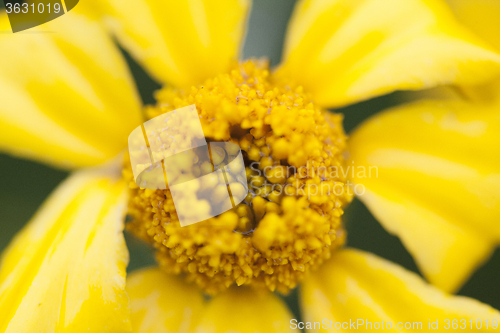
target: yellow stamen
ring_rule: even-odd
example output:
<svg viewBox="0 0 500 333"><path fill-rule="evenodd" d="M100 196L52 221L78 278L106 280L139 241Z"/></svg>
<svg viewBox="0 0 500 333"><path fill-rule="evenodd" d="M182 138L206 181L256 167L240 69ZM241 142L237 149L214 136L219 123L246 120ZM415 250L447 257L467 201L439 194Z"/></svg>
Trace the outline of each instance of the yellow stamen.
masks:
<svg viewBox="0 0 500 333"><path fill-rule="evenodd" d="M301 87L291 87L276 81L269 72L267 63L262 61L248 61L241 64L235 64L231 71L205 81L202 85L188 89L165 88L157 93L158 105L145 108L149 118L192 104L196 105L207 141L226 141L238 144L243 152L249 192L245 200L235 208L209 220L184 227L180 226L170 191L141 189L134 182L128 158L123 173L130 185L131 196L129 207L130 222L126 227L133 233L154 245L159 265L166 270L178 274L183 273L208 293L214 294L234 284L262 286L285 293L296 286L304 274L330 257L331 251L343 245L345 237L340 218L345 206L351 199L343 173L337 171L342 167L346 139L341 123L341 115L329 113L313 103ZM245 188L229 178L232 194L243 197ZM227 193L226 180L215 177L208 186L219 186L221 193ZM239 152L223 151L213 152L214 164L223 160L226 153L233 156Z"/></svg>

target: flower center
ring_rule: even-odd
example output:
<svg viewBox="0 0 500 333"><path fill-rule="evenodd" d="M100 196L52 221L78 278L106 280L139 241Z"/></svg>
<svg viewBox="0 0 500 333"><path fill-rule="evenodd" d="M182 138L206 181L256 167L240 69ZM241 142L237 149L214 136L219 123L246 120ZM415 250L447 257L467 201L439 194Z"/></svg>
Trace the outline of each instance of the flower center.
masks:
<svg viewBox="0 0 500 333"><path fill-rule="evenodd" d="M245 200L234 208L211 219L184 227L180 225L170 190L152 190L139 188L133 179L130 162L127 156L123 174L129 184L131 195L128 210L130 220L126 229L155 246L158 264L167 271L184 275L210 294L214 294L234 284L260 286L285 293L294 288L304 275L330 257L332 251L344 244L345 235L340 219L344 207L351 199L344 175L340 170L344 162L343 156L346 138L341 124L343 116L330 113L315 105L301 87L291 87L279 81L269 73L267 61L248 61L234 66L231 71L207 80L201 85L185 90L166 87L157 93L158 105L145 107L146 114L149 119L179 108L195 104L207 141L222 141L236 143L241 147L249 192ZM215 151L212 155L215 163L219 152ZM214 183L225 181L214 179Z"/></svg>

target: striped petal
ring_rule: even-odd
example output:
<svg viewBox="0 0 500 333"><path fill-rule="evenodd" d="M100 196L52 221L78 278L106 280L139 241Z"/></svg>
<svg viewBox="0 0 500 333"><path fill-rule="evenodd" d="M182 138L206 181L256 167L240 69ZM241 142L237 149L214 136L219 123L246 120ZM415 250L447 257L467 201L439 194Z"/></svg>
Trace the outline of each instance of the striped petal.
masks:
<svg viewBox="0 0 500 333"><path fill-rule="evenodd" d="M500 1L496 0L477 0L473 1L467 0L446 0L461 23L493 46L500 53ZM462 87L463 91L469 98L482 101L494 101L500 105L500 77L497 77L494 81L477 87Z"/></svg>
<svg viewBox="0 0 500 333"><path fill-rule="evenodd" d="M475 268L487 258L500 241L500 135L500 108L489 105L471 104L456 100L442 101L424 101L396 108L376 116L369 120L354 132L349 143L353 169L350 173L355 183L363 185L366 190L359 197L388 231L399 236L403 243L414 257L420 269L430 282L447 291L454 291L468 278Z"/></svg>
<svg viewBox="0 0 500 333"><path fill-rule="evenodd" d="M204 311L195 332L198 333L214 333L223 332L254 333L294 332L290 324L292 319L292 315L284 303L275 295L266 291L261 293L244 288L232 288L213 299L208 305Z"/></svg>
<svg viewBox="0 0 500 333"><path fill-rule="evenodd" d="M197 288L184 282L180 277L168 274L156 268L149 268L131 273L127 280L127 292L131 300L131 316L133 331L135 333L164 333L173 332L182 333L193 332L194 325L199 321L204 302L203 297Z"/></svg>
<svg viewBox="0 0 500 333"><path fill-rule="evenodd" d="M312 92L315 101L326 106L339 107L397 90L416 90L444 84L478 84L500 73L500 56L457 24L449 8L439 0L302 0L297 5L288 30L280 75L292 79Z"/></svg>
<svg viewBox="0 0 500 333"><path fill-rule="evenodd" d="M15 34L9 33L0 33L0 48L2 52L0 64L0 91L2 96L0 100L0 149L16 156L31 158L60 167L69 168L94 165L113 157L126 147L128 134L141 123L140 104L129 72L119 50L98 23L73 11L39 27ZM7 17L4 12L0 17L0 31L9 30Z"/></svg>
<svg viewBox="0 0 500 333"><path fill-rule="evenodd" d="M110 178L115 170L106 170L79 171L61 184L49 198L27 226L20 232L3 254L0 269L0 331L8 333L29 332L127 332L131 330L129 318L128 298L125 292L125 271L128 260L128 255L123 236L124 212L127 201L127 190L125 184Z"/></svg>
<svg viewBox="0 0 500 333"><path fill-rule="evenodd" d="M220 1L202 0L177 1L137 0L107 0L105 4L99 3L102 9L102 15L104 19L115 33L122 44L157 80L179 86L183 86L200 83L207 78L228 70L231 62L237 59L245 32L247 15L251 2L250 0L224 0Z"/></svg>
<svg viewBox="0 0 500 333"><path fill-rule="evenodd" d="M208 302L204 302L201 292L193 284L188 284L179 277L168 274L156 268L150 268L134 272L129 277L127 283L127 291L131 299L133 333L156 333L179 332L213 333L220 332L259 333L290 332L290 326L291 314L284 303L276 296L268 292L259 293L246 288L231 288Z"/></svg>
<svg viewBox="0 0 500 333"><path fill-rule="evenodd" d="M468 0L446 0L461 23L462 23L479 36L487 41L496 48L496 50L500 51L500 24L499 20L500 16L500 1L496 0L476 0L472 1Z"/></svg>
<svg viewBox="0 0 500 333"><path fill-rule="evenodd" d="M339 331L348 331L355 329L368 331L392 328L393 331L419 331L446 332L457 329L471 331L476 331L476 320L480 331L490 331L495 323L497 328L500 320L500 312L475 300L464 297L450 296L436 288L427 284L415 274L376 256L356 250L343 250L332 257L319 271L305 280L301 289L301 303L305 322L319 322L329 328L337 327ZM320 329L312 329L307 332L325 331ZM437 329L429 329L430 322Z"/></svg>

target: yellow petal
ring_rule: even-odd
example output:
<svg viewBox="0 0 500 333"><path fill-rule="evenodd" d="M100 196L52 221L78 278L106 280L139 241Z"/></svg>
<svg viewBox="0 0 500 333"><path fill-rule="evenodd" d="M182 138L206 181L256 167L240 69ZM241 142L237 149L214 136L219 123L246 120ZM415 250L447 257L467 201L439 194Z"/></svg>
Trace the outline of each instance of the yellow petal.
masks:
<svg viewBox="0 0 500 333"><path fill-rule="evenodd" d="M291 327L292 316L284 303L276 296L268 292L261 293L241 287L230 289L210 301L201 318L201 321L196 330L196 333L236 332L241 333L262 333L285 332L296 332Z"/></svg>
<svg viewBox="0 0 500 333"><path fill-rule="evenodd" d="M471 30L479 36L487 41L497 49L500 52L500 1L496 0L446 0L461 23Z"/></svg>
<svg viewBox="0 0 500 333"><path fill-rule="evenodd" d="M472 31L495 47L496 51L500 53L500 1L496 0L446 0L459 20L459 21ZM477 100L488 101L496 101L500 104L500 77L493 81L478 87L462 87L467 97Z"/></svg>
<svg viewBox="0 0 500 333"><path fill-rule="evenodd" d="M490 331L495 321L499 325L500 313L492 308L472 299L448 295L438 289L427 284L416 275L394 264L370 254L355 250L345 250L336 254L317 272L304 281L301 291L304 320L312 322L316 321L328 325L344 325L345 330L355 329L369 331L376 329L400 328L412 328L416 331L420 330L438 332L446 332L456 329L471 331L470 326L476 331L476 320L482 321L482 330ZM438 322L438 329L429 330L429 322ZM485 328L488 320L489 329ZM321 330L307 330L312 332Z"/></svg>
<svg viewBox="0 0 500 333"><path fill-rule="evenodd" d="M129 133L141 123L140 107L134 85L120 52L98 23L72 11L48 23L21 33L0 33L1 60L0 65L0 90L2 94L0 101L0 149L18 156L31 158L65 168L95 165L113 157L126 147ZM7 18L4 12L0 17L0 28L6 29Z"/></svg>
<svg viewBox="0 0 500 333"><path fill-rule="evenodd" d="M478 84L500 73L500 56L490 50L480 41L457 24L449 8L438 0L303 0L298 3L289 27L286 40L282 67L278 72L284 77L289 77L312 92L315 101L326 106L341 106L398 90L416 90L442 84Z"/></svg>
<svg viewBox="0 0 500 333"><path fill-rule="evenodd" d="M250 5L250 0L232 0L214 1L210 0L168 1L146 0L141 1L125 0L108 0L105 5L101 3L104 19L116 34L119 40L132 55L159 81L181 86L201 83L205 79L225 71L229 68L231 62L237 59L245 32L247 15Z"/></svg>
<svg viewBox="0 0 500 333"><path fill-rule="evenodd" d="M497 78L488 82L488 83L476 86L461 86L460 91L463 95L463 96L472 101L475 101L479 103L492 103L496 104L498 109L500 109L500 77Z"/></svg>
<svg viewBox="0 0 500 333"><path fill-rule="evenodd" d="M0 267L0 331L9 333L28 332L127 332L131 330L129 318L128 298L125 292L125 271L128 260L128 254L123 237L124 213L127 200L127 189L123 182L110 179L111 170L87 170L74 174L60 185L44 204L32 220L17 236L4 253Z"/></svg>
<svg viewBox="0 0 500 333"><path fill-rule="evenodd" d="M134 333L161 333L176 332L181 333L188 332L192 332L195 324L200 318L201 311L203 307L203 298L201 293L195 286L186 284L179 276L169 275L156 268L150 268L131 273L127 280L127 292L130 298L131 306L131 320Z"/></svg>
<svg viewBox="0 0 500 333"><path fill-rule="evenodd" d="M349 144L352 162L349 174L355 182L364 186L367 191L359 197L388 231L399 236L416 261L423 274L434 284L448 291L456 290L479 264L485 260L500 240L500 134L500 110L490 106L469 104L461 101L450 100L445 102L433 101L424 101L390 110L369 120L354 132ZM358 195L364 191L358 186Z"/></svg>

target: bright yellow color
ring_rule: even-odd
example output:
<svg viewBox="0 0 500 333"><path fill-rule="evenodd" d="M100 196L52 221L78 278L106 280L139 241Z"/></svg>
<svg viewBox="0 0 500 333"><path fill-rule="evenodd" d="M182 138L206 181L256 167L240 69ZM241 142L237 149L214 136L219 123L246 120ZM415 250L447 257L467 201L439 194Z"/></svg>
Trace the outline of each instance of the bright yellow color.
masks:
<svg viewBox="0 0 500 333"><path fill-rule="evenodd" d="M105 4L99 3L103 8L103 16L104 20L128 51L159 81L177 86L183 86L200 83L207 78L227 70L232 62L237 59L245 32L247 14L252 3L248 0L224 0L220 1L204 0L170 1L146 0L142 1L128 0L107 0Z"/></svg>
<svg viewBox="0 0 500 333"><path fill-rule="evenodd" d="M398 235L414 257L420 269L431 282L448 291L456 290L465 280L476 266L487 258L493 249L500 241L500 112L496 107L471 104L460 101L425 101L393 109L375 117L363 124L352 136L350 143L351 158L357 172L362 168L377 167L378 177L354 178L354 182L365 185L367 192L359 197L370 209L377 219L392 233Z"/></svg>
<svg viewBox="0 0 500 333"><path fill-rule="evenodd" d="M2 95L0 107L0 149L21 157L33 158L59 167L70 168L95 165L114 157L125 147L129 132L142 122L138 97L124 61L117 48L97 23L77 14L70 14L62 17L24 33L5 33L0 36L0 47L2 54L0 64L0 90ZM7 19L6 14L0 14L0 26L5 27ZM45 34L41 31L55 31Z"/></svg>
<svg viewBox="0 0 500 333"><path fill-rule="evenodd" d="M251 160L270 166L283 158L296 167L304 164L308 156L321 157L321 144L313 136L329 125L340 126L339 117L318 113L298 86L302 84L315 94L314 101L335 107L399 89L417 89L445 83L478 84L498 74L499 56L458 27L445 7L435 0L345 0L300 2L290 26L281 77L297 81L275 80L259 102L249 103L261 83L239 85L231 94L232 103L218 105L219 97L205 94L198 85L209 77L223 76L238 54L250 1L181 1L84 0L69 14L33 30L53 29L57 34L1 34L0 99L0 148L4 151L65 167L89 166L109 159L125 148L129 132L141 123L137 95L119 51L101 30L99 24L81 16L80 12L105 21L132 55L162 82L196 86L179 93L167 88L158 94L159 101L169 105L147 109L150 115L197 102L205 116L214 116L215 105L223 117L205 125L213 139L230 139L229 122L252 131L239 141ZM124 280L127 255L122 236L124 185L95 170L75 174L58 190L4 254L0 274L0 332L66 332L94 331L125 332L131 330ZM468 272L451 267L460 254L460 264L473 265L484 258L498 239L498 227L493 223L498 207L498 123L495 112L470 108L448 117L442 112L390 121L391 126L365 136L359 132L359 159L362 163L376 141L387 148L385 155L375 155L384 171L393 174L392 166L405 167L412 178L400 177L396 169L393 187L402 191L397 199L376 182L367 184L380 192L370 205L376 214L391 206L383 223L403 235L399 224L409 216L422 217L422 229L404 241L417 254L420 267L438 284L448 288L458 285ZM279 210L294 212L305 207L303 200L281 199L266 182L282 184L283 179L274 173L258 177L249 172L259 188L252 202L266 232L256 232L256 243L268 258L261 258L252 245L241 246L235 260L236 247L249 238L232 231L247 232L256 228L245 205L207 227L225 231L208 240L206 235L181 229L162 214L173 205L153 190L139 190L132 200L150 214L141 236L152 238L160 251L160 265L184 272L200 285L246 284L247 280L261 278L269 288L296 285L289 272L299 275L315 254L322 261L325 243L344 239L339 225L340 205L322 207L333 214L331 234L325 227L310 231L304 215L296 214L297 230L308 235L328 232L322 239L313 236L278 249L272 247L289 241L289 235L280 231ZM346 317L360 317L365 309L368 318L414 312L425 319L436 314L498 318L498 313L474 301L447 297L401 269L377 259L363 259L361 253L341 252L316 275L312 274L303 290L306 315ZM285 330L291 316L282 303L271 294L256 295L247 289L232 289L218 296L201 310L199 331L205 328L217 331L242 325L245 330ZM202 300L188 287L160 282L156 291L154 279L162 279L157 271L136 273L130 279L132 319L140 327L157 330L185 324L184 312L171 313L173 304L186 304L197 311ZM220 84L235 88L234 81L223 79L211 81L204 89ZM442 236L448 247L419 245ZM337 127L334 143L342 154L344 138ZM214 268L220 267L233 274L222 282ZM432 137L416 141L424 124ZM193 264L188 262L194 248L203 259ZM271 125L277 137L269 142L263 138ZM143 298L165 293L154 303L142 304ZM191 297L163 302L179 291ZM323 206L325 198L317 195L311 205ZM407 157L422 163L420 168L405 163ZM0 29L7 30L5 13L0 18ZM450 137L466 149L457 153ZM390 141L406 142L408 146L392 147ZM427 140L427 150L411 151ZM399 200L409 204L401 209L393 204ZM441 201L441 207L427 201L431 197ZM264 116L270 108L278 111L275 116ZM452 171L441 175L436 165ZM291 135L290 128L301 135L309 131L310 136ZM286 255L296 261L291 270ZM422 191L405 192L406 185ZM258 326L267 322L277 322L277 326ZM437 149L442 139L447 149ZM90 12L99 6L100 16ZM211 240L210 246L196 246ZM249 262L261 264L251 268Z"/></svg>
<svg viewBox="0 0 500 333"><path fill-rule="evenodd" d="M416 275L394 264L373 255L357 250L347 249L336 253L320 270L304 281L301 290L301 304L304 316L304 321L321 321L325 319L341 322L360 319L372 322L391 322L394 328L398 322L422 322L423 331L447 332L452 331L452 319L458 319L458 326L461 319L465 319L470 328L469 320L472 320L474 331L477 318L483 321L482 331L492 331L492 320L496 319L500 324L500 313L492 308L472 299L464 297L450 296L423 281ZM439 330L428 330L429 320L434 321L439 320ZM445 319L450 319L449 329L445 329L446 324ZM486 329L486 320L489 320L489 329ZM364 326L357 329L369 331ZM308 332L319 332L323 330L309 330Z"/></svg>
<svg viewBox="0 0 500 333"><path fill-rule="evenodd" d="M278 297L268 292L257 292L249 288L231 288L224 293L212 299L204 301L200 291L184 281L181 277L166 274L155 267L133 272L127 279L127 291L130 297L131 307L131 319L134 333L162 333L173 332L184 333L188 332L207 333L227 332L256 333L288 332L291 315L286 306Z"/></svg>
<svg viewBox="0 0 500 333"><path fill-rule="evenodd" d="M500 1L496 0L447 0L454 13L461 23L462 23L486 41L495 47L496 51L500 53ZM462 87L467 97L478 100L487 101L493 101L500 105L500 77L498 77L492 82L475 87Z"/></svg>
<svg viewBox="0 0 500 333"><path fill-rule="evenodd" d="M274 333L295 332L290 327L290 321L293 317L282 300L273 294L268 292L264 292L260 293L249 288L231 288L213 299L209 302L201 317L195 332L200 333L239 332L237 333Z"/></svg>
<svg viewBox="0 0 500 333"><path fill-rule="evenodd" d="M496 0L446 0L449 5L458 19L462 23L479 36L488 42L498 50L500 50L500 1Z"/></svg>
<svg viewBox="0 0 500 333"><path fill-rule="evenodd" d="M131 316L131 320L134 333L162 333L175 332L180 333L193 332L196 323L199 321L204 304L203 297L199 290L188 284L179 277L167 274L155 268L150 268L133 272L127 279L127 284L126 289L130 298Z"/></svg>
<svg viewBox="0 0 500 333"><path fill-rule="evenodd" d="M195 103L206 139L236 143L255 165L245 165L246 176L236 181L247 182L250 192L242 204L208 221L181 228L171 189L145 190L138 187L132 175L130 159L126 158L124 176L132 190L128 213L134 218L128 225L129 229L158 248L157 258L160 265L169 271L178 274L183 273L209 294L214 294L233 285L257 285L284 292L295 287L304 275L330 257L331 252L341 246L345 240L340 218L346 205L352 198L342 174L334 172L344 163L345 137L341 124L342 118L339 114L331 114L311 102L311 98L298 87L293 89L275 83L266 62L247 61L233 66L230 70L189 89L165 88L157 93L158 105L145 108L147 117L153 120L167 112ZM205 186L218 186L215 197L223 198L221 194L227 195L226 181L222 177ZM159 136L151 146L168 146L172 138ZM281 168L284 175L280 183L275 184ZM264 168L273 166L274 172L265 173ZM290 175L285 175L288 166L293 166Z"/></svg>
<svg viewBox="0 0 500 333"><path fill-rule="evenodd" d="M125 332L130 330L128 298L125 292L125 271L128 260L128 254L123 237L124 215L127 198L126 185L120 180L112 180L116 170L98 169L77 172L61 184L49 198L28 225L21 231L3 254L0 269L0 331L8 333L29 332L114 332Z"/></svg>
<svg viewBox="0 0 500 333"><path fill-rule="evenodd" d="M289 25L280 75L295 80L312 92L315 101L321 105L338 107L397 90L417 90L441 84L476 84L500 74L498 67L500 56L489 50L486 45L456 24L449 9L440 0L352 0L348 1L334 0L308 0L299 2Z"/></svg>

